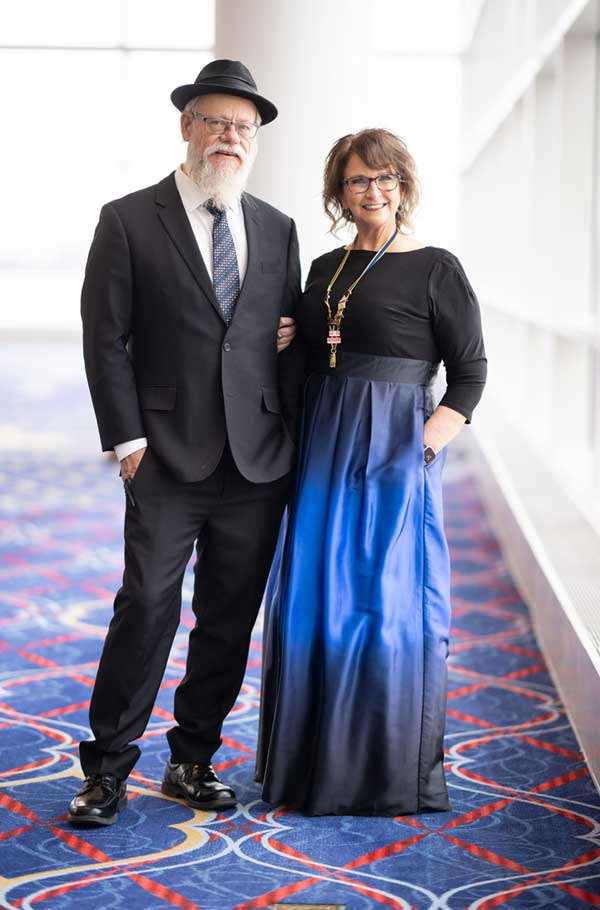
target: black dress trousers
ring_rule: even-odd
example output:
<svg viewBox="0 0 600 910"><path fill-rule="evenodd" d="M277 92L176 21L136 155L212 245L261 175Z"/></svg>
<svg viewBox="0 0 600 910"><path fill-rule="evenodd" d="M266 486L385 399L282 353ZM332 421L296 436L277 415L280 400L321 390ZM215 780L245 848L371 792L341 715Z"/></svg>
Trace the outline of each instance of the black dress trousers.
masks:
<svg viewBox="0 0 600 910"><path fill-rule="evenodd" d="M148 447L131 484L135 505L127 501L125 519L125 569L99 666L90 708L90 722L95 740L80 743L81 764L85 773L112 773L122 780L128 776L141 752L132 742L143 734L154 705L179 621L183 575L196 542L198 551L193 601L196 623L190 635L186 673L175 693L174 711L177 725L167 733L174 760L208 763L220 744L221 727L238 694L244 675L251 633L259 609L290 484L290 474L269 483L251 483L240 474L227 445L217 468L206 480L187 484L174 479Z"/></svg>

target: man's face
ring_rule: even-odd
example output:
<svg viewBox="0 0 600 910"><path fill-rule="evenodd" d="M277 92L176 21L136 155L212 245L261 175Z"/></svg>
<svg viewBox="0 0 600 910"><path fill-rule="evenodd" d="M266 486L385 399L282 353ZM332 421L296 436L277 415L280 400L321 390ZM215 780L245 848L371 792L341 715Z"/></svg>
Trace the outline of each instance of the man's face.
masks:
<svg viewBox="0 0 600 910"><path fill-rule="evenodd" d="M184 112L181 116L181 129L184 140L188 142L188 159L196 163L203 161L210 162L215 171L223 175L235 173L252 152L255 140L240 136L232 125L218 135L210 132L205 122L197 116ZM213 94L204 96L196 102L195 109L196 113L208 117L220 118L230 121L258 122L257 111L253 103L247 99L221 94Z"/></svg>

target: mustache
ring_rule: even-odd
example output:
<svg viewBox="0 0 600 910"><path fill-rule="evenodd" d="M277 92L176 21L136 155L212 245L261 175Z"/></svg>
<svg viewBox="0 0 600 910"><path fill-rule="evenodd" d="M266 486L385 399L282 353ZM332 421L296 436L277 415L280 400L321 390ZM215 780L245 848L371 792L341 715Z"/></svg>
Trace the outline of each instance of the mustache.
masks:
<svg viewBox="0 0 600 910"><path fill-rule="evenodd" d="M242 163L246 158L246 153L242 146L238 144L231 144L220 142L209 147L205 152L204 156L206 161L212 154L220 152L236 155Z"/></svg>

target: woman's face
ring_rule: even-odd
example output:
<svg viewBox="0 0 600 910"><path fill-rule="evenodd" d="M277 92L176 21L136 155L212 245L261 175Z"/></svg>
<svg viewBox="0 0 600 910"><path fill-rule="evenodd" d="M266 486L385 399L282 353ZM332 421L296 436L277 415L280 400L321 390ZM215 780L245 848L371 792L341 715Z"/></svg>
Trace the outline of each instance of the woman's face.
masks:
<svg viewBox="0 0 600 910"><path fill-rule="evenodd" d="M348 159L344 173L344 181L341 201L343 208L349 209L357 226L365 228L381 227L388 223L395 224L395 215L401 203L401 184L397 179L392 166L378 169L369 168L359 156L353 152ZM360 185L359 177L366 178L382 177L379 187L372 178L365 190ZM390 190L385 187L386 179L384 175L387 175L392 186L396 181L396 186Z"/></svg>

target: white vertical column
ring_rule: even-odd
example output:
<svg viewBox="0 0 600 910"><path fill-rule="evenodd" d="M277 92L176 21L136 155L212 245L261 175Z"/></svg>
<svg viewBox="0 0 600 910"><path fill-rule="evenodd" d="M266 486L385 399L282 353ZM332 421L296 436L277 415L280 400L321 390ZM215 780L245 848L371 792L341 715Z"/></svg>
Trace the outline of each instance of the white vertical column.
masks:
<svg viewBox="0 0 600 910"><path fill-rule="evenodd" d="M280 112L278 118L259 133L259 153L249 190L295 217L302 241L301 252L305 266L313 258L341 242L327 235L329 222L322 213L321 195L324 158L333 142L342 135L373 125L373 94L377 91L378 78L371 70L369 8L356 0L305 0L301 3L290 0L216 0L215 58L240 59L249 67L257 83L259 91L276 104Z"/></svg>
<svg viewBox="0 0 600 910"><path fill-rule="evenodd" d="M561 299L569 302L569 314L572 319L585 321L589 318L591 307L593 212L593 205L596 81L597 38L594 34L573 34L566 37L563 44L562 71L562 112L561 179L558 196L561 237L561 268L559 272Z"/></svg>

